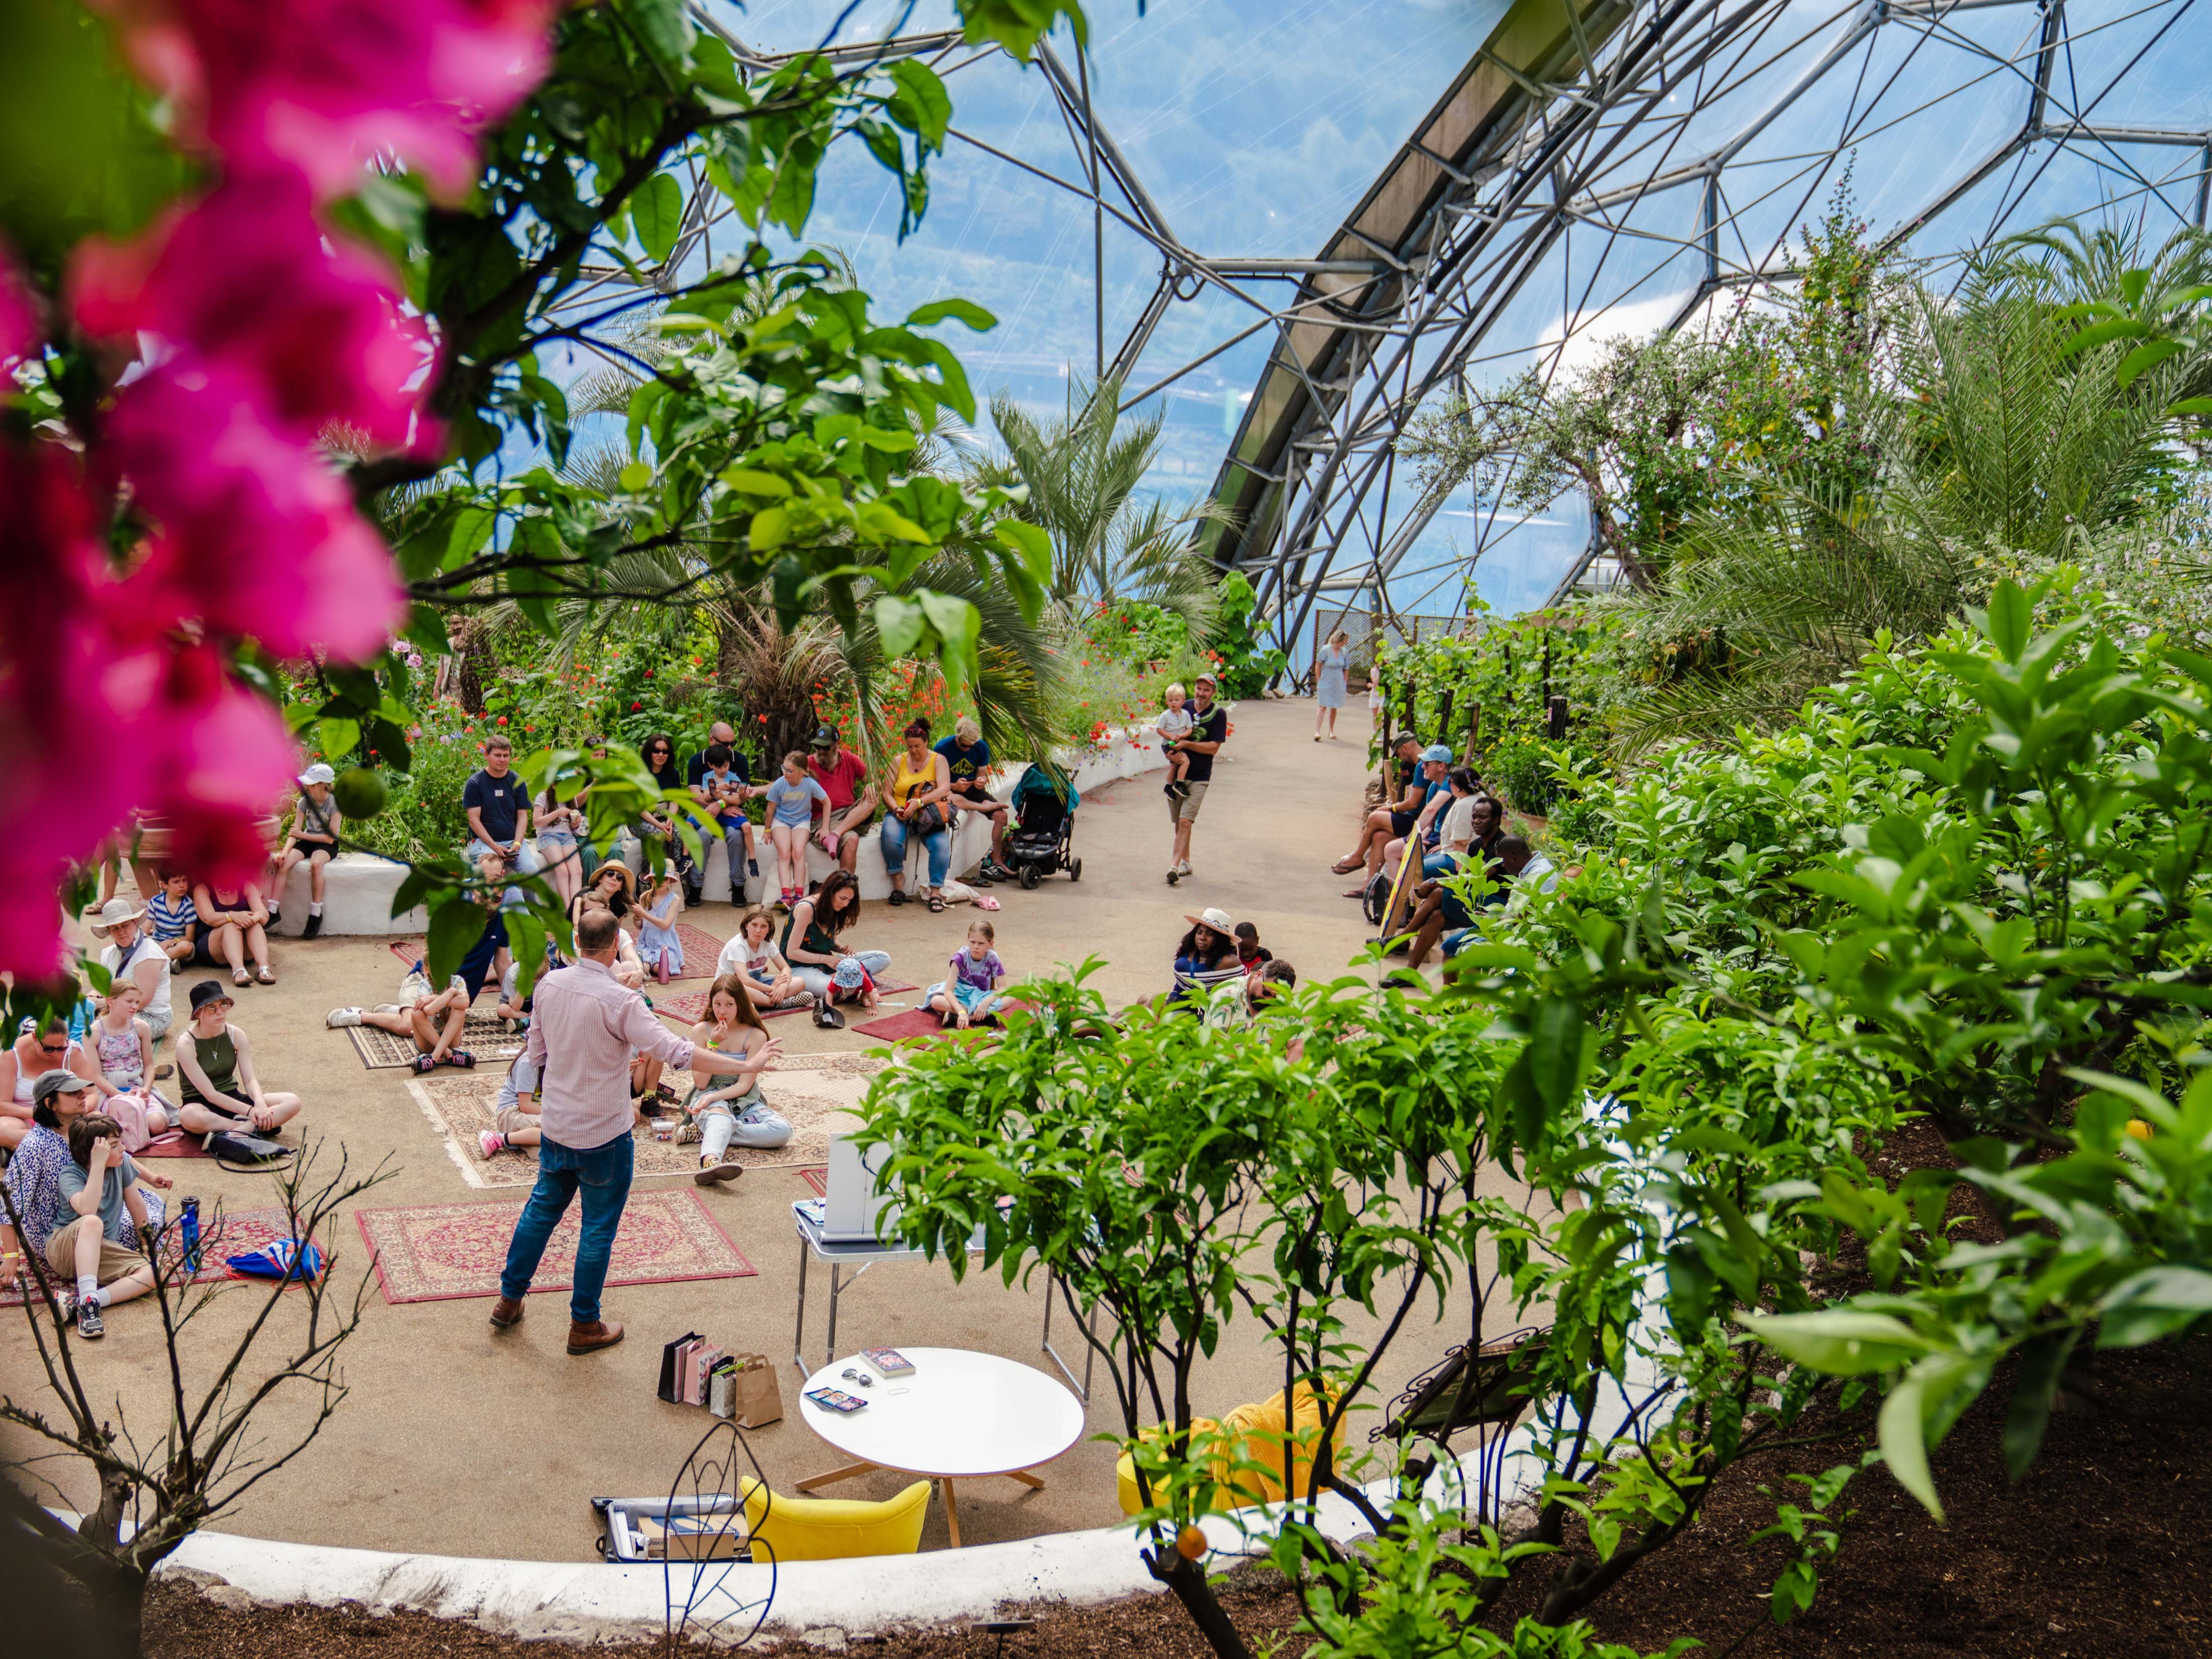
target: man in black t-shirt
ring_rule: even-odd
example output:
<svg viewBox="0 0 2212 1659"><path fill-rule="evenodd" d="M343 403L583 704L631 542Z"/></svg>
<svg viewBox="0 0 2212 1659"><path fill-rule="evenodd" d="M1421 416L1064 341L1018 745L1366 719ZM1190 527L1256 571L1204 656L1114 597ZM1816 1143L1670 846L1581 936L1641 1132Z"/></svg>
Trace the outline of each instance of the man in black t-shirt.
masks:
<svg viewBox="0 0 2212 1659"><path fill-rule="evenodd" d="M1194 873L1189 860L1192 831L1209 787L1214 757L1227 737L1227 713L1215 703L1216 682L1211 674L1201 674L1194 681L1192 713L1194 723L1191 733L1168 744L1170 753L1181 752L1188 757L1184 781L1188 792L1180 797L1168 797L1174 836L1171 865L1166 878L1170 885Z"/></svg>
<svg viewBox="0 0 2212 1659"><path fill-rule="evenodd" d="M755 793L744 754L736 747L736 733L727 723L717 722L710 728L708 746L690 757L687 765L687 783L702 811L690 816L704 836L721 836L726 844L732 902L744 903L747 875L759 875L752 827L743 804Z"/></svg>
<svg viewBox="0 0 2212 1659"><path fill-rule="evenodd" d="M525 876L538 873L544 866L529 836L531 807L527 792L511 766L512 747L506 737L495 735L485 741L485 766L467 781L463 799L472 837L465 850L465 857L472 866L491 854L504 860L506 870ZM507 890L507 903L519 906L523 901L520 888Z"/></svg>

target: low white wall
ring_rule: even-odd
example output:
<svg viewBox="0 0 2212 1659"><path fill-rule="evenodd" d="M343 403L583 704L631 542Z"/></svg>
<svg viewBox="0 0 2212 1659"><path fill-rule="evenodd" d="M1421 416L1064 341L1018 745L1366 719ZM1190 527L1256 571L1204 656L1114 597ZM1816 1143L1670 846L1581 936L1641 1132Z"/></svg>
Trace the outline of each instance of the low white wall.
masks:
<svg viewBox="0 0 2212 1659"><path fill-rule="evenodd" d="M428 927L428 912L419 907L395 918L391 915L391 906L410 867L375 854L347 851L333 857L326 867L323 933L328 935L420 934ZM282 913L276 931L280 936L296 937L302 933L308 917L312 893L309 866L303 861L291 871L279 900Z"/></svg>

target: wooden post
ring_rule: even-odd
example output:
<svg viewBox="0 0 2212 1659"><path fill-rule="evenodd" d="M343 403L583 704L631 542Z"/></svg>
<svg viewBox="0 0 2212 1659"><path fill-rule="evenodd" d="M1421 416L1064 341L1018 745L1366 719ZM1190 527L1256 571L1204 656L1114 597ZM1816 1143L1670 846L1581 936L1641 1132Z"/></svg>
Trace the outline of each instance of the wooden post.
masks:
<svg viewBox="0 0 2212 1659"><path fill-rule="evenodd" d="M1441 696L1436 739L1439 744L1449 744L1455 693L1448 688Z"/></svg>
<svg viewBox="0 0 2212 1659"><path fill-rule="evenodd" d="M1482 710L1478 703L1470 709L1467 739L1464 757L1468 765L1473 766L1480 737Z"/></svg>
<svg viewBox="0 0 2212 1659"><path fill-rule="evenodd" d="M1565 737L1568 721L1568 700L1563 696L1554 696L1548 699L1547 708L1547 737L1553 741L1562 740Z"/></svg>

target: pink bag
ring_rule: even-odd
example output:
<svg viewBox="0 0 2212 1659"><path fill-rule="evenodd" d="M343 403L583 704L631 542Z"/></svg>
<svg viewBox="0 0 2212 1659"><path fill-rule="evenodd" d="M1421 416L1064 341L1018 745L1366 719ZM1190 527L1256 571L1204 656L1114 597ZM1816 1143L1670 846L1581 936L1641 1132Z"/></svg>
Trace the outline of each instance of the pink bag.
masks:
<svg viewBox="0 0 2212 1659"><path fill-rule="evenodd" d="M100 1110L115 1120L121 1130L125 1151L128 1153L140 1153L155 1137L147 1120L149 1109L167 1106L161 1097L143 1090L121 1092L107 1100ZM174 1112L165 1112L164 1131L173 1124Z"/></svg>

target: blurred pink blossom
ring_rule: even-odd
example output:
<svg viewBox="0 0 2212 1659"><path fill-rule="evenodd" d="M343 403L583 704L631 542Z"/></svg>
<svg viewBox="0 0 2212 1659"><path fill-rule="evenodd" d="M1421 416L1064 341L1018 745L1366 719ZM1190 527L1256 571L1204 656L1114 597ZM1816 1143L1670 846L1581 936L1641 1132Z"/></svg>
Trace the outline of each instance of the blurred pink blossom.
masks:
<svg viewBox="0 0 2212 1659"><path fill-rule="evenodd" d="M509 112L542 76L550 60L549 27L559 0L96 0L119 23L133 62L146 79L171 95L186 127L223 153L234 173L262 171L268 161L296 168L324 201L351 191L363 164L380 154L397 154L419 169L442 199L457 198L475 177L477 133Z"/></svg>
<svg viewBox="0 0 2212 1659"><path fill-rule="evenodd" d="M400 313L398 288L374 256L348 243L327 246L302 188L295 184L227 184L189 207L169 214L129 244L91 238L76 250L70 273L70 296L78 324L91 334L115 337L138 332L254 378L269 411L305 437L338 420L356 428L378 447L403 446L411 438L416 385L429 360L421 323Z"/></svg>
<svg viewBox="0 0 2212 1659"><path fill-rule="evenodd" d="M134 585L155 591L144 600L228 635L252 637L278 654L298 657L319 647L342 659L356 660L374 653L406 609L383 540L359 514L343 481L312 445L271 427L242 377L179 357L119 390L106 432L105 456L128 482L157 532Z"/></svg>

